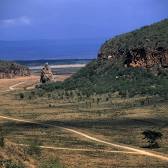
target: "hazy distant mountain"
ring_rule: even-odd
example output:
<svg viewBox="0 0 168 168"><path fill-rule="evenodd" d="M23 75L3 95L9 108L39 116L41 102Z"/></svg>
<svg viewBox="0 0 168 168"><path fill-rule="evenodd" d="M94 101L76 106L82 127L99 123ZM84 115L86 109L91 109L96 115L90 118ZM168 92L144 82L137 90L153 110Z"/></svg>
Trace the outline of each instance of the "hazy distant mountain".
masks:
<svg viewBox="0 0 168 168"><path fill-rule="evenodd" d="M97 54L99 48L103 40L96 40L91 39L93 40L38 40L18 41L0 41L0 59L7 59L18 60L25 59L23 60L34 59L62 59L67 58L71 59L74 58L95 58Z"/></svg>

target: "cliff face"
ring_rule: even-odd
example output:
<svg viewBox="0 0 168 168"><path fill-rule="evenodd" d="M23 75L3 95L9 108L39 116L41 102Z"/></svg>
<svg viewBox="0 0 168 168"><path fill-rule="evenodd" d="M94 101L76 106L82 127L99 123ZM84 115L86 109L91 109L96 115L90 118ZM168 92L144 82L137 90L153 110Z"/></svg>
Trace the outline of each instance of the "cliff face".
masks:
<svg viewBox="0 0 168 168"><path fill-rule="evenodd" d="M29 68L26 67L15 63L14 62L0 61L0 79L7 78L11 78L19 76L30 76L31 72L30 72Z"/></svg>
<svg viewBox="0 0 168 168"><path fill-rule="evenodd" d="M101 48L98 56L98 60L101 62L108 60L114 63L119 59L122 60L123 66L128 67L138 67L149 68L151 69L155 67L162 68L167 68L168 66L168 19L167 19L158 23L152 24L154 25L147 26L135 31L118 36L112 39L105 42Z"/></svg>
<svg viewBox="0 0 168 168"><path fill-rule="evenodd" d="M157 68L167 68L168 66L168 50L165 49L161 47L158 48L154 50L148 50L143 48L139 49L135 49L131 50L130 54L131 58L129 60L129 52L126 56L126 58L124 64L128 65L126 66L138 67L151 68L157 66L159 67Z"/></svg>
<svg viewBox="0 0 168 168"><path fill-rule="evenodd" d="M138 67L147 68L151 69L155 67L162 68L168 68L168 50L161 47L151 50L143 48L139 48L129 49L126 50L121 53L117 52L117 53L114 52L107 56L106 56L99 54L98 59L98 60L102 62L103 61L108 60L113 63L116 63L114 62L118 60L117 59L121 58L123 62L123 66L128 67Z"/></svg>

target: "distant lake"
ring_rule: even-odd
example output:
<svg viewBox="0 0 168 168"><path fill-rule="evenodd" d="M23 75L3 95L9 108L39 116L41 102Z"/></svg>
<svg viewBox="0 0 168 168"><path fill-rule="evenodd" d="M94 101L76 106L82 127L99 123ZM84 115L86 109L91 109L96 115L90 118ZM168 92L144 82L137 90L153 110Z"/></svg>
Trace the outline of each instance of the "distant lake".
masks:
<svg viewBox="0 0 168 168"><path fill-rule="evenodd" d="M22 61L24 60L14 61L16 62L23 65L28 66L34 73L39 74L41 69L42 69L46 62L47 63L48 63L52 70L55 74L71 74L75 73L80 69L83 67L87 66L85 65L92 61L92 59L63 59L61 60L34 60Z"/></svg>

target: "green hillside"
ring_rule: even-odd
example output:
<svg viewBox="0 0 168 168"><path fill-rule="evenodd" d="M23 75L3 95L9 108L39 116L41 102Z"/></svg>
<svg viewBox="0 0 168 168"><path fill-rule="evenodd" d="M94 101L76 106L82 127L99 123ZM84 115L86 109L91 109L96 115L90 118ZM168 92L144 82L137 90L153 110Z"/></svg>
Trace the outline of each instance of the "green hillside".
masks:
<svg viewBox="0 0 168 168"><path fill-rule="evenodd" d="M111 54L111 50L113 52L124 49L137 48L142 47L149 48L154 49L152 48L162 47L168 49L168 19L166 19L162 21L148 26L143 27L134 31L124 34L122 34L111 39L105 42L101 49L101 52L105 55Z"/></svg>
<svg viewBox="0 0 168 168"><path fill-rule="evenodd" d="M162 54L162 52L158 51L154 55L157 59L153 66L150 69L142 67L132 68L134 67L127 67L123 66L124 60L127 57L123 54L131 49L143 47L147 55L151 55L147 53L158 48L164 48L163 52L164 57L165 58L165 51L167 51L168 45L168 19L167 19L155 24L150 26L146 26L142 28L129 33L124 34L116 37L108 41L101 47L100 54L97 60L90 63L84 68L83 68L76 74L62 83L52 83L40 86L40 88L46 90L51 91L56 89L75 90L75 89L79 90L84 94L90 95L94 93L103 94L101 93L115 92L119 92L119 94L123 96L127 96L131 97L137 95L159 95L164 97L168 97L168 77L167 68L158 68L158 64L157 60L161 60L160 53ZM112 62L107 59L108 55L110 55L115 52L114 57ZM121 48L124 52L120 55ZM167 63L165 59L162 60L162 62ZM104 61L100 61L102 57ZM150 62L150 59L146 61ZM157 73L155 72L157 69Z"/></svg>

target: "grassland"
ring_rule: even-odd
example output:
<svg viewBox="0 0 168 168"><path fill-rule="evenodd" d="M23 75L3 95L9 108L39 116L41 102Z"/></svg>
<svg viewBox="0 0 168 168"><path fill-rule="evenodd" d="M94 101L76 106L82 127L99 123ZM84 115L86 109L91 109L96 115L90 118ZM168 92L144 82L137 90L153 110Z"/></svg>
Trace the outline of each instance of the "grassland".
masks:
<svg viewBox="0 0 168 168"><path fill-rule="evenodd" d="M4 116L9 116L14 118L23 119L31 121L36 121L42 123L41 125L26 123L5 120L1 119L0 123L5 133L5 138L7 142L7 148L11 142L18 148L17 144L24 144L29 145L35 141L44 146L65 148L74 149L88 149L88 151L69 150L43 149L39 155L30 156L25 152L26 161L26 165L23 158L19 160L26 166L30 165L35 167L39 167L47 162L51 160L59 160L60 164L65 167L76 168L84 168L89 166L93 168L116 167L149 167L153 168L156 167L167 168L167 162L156 158L136 154L116 153L105 152L99 150L116 151L121 151L121 149L106 145L101 143L95 142L71 132L62 129L55 126L62 126L76 130L106 141L124 145L137 147L143 150L146 142L143 138L142 133L145 129L160 131L164 135L160 143L161 147L156 149L144 149L148 151L159 152L164 154L168 154L168 144L167 140L168 136L168 127L167 118L168 106L166 101L156 97L147 97L121 98L117 93L111 95L107 94L99 95L95 95L85 98L81 98L81 95L75 93L71 94L64 94L56 93L57 91L49 93L45 93L42 97L36 96L29 98L19 98L20 93L28 92L23 89L31 84L36 83L37 79L33 79L26 82L18 87L16 91L0 93L0 114ZM18 80L10 80L5 83L4 80L0 82L1 91L7 90L9 86L25 80L23 77ZM23 155L27 147L23 146L19 146L19 151L22 151L20 155ZM17 158L11 158L16 162ZM50 127L46 125L50 123ZM19 88L24 88L20 90Z"/></svg>

